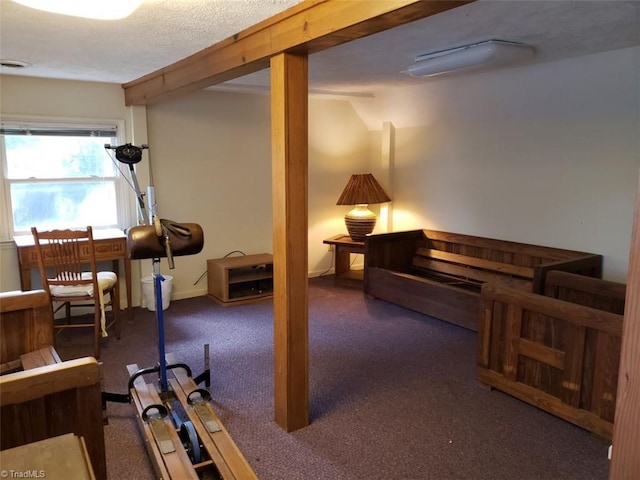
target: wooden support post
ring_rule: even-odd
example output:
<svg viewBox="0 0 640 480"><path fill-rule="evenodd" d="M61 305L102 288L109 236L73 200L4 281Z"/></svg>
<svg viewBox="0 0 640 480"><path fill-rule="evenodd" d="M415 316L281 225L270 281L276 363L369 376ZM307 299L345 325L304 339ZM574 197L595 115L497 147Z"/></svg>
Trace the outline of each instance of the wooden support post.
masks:
<svg viewBox="0 0 640 480"><path fill-rule="evenodd" d="M640 185L639 183L636 201L628 275L625 310L623 324L621 355L618 379L617 400L615 415L611 466L609 476L611 480L635 479L640 478L640 457L638 453L638 446L640 442L640 290Z"/></svg>
<svg viewBox="0 0 640 480"><path fill-rule="evenodd" d="M275 368L274 389L276 422L288 432L307 426L309 398L308 377L308 216L308 56L283 53L273 57L271 61L271 90L273 218L274 278L274 346Z"/></svg>

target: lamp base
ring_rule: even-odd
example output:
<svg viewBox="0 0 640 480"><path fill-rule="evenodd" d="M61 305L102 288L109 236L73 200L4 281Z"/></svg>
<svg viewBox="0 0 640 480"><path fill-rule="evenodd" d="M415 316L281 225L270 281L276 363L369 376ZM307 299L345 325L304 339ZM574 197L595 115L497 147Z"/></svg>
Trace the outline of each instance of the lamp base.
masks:
<svg viewBox="0 0 640 480"><path fill-rule="evenodd" d="M377 219L376 214L368 209L366 205L356 205L355 208L348 212L345 216L345 223L350 236L353 241L364 242L366 235L370 234L375 227Z"/></svg>

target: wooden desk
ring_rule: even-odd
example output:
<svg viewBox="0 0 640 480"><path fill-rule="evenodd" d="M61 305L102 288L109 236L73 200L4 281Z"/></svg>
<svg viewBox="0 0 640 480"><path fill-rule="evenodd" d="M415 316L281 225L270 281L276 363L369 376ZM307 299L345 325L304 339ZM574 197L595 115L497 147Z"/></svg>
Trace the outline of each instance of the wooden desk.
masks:
<svg viewBox="0 0 640 480"><path fill-rule="evenodd" d="M127 308L128 319L132 318L131 268L131 262L127 250L127 238L123 231L118 229L93 229L96 259L98 262L112 260L113 270L119 276L119 260L123 260L125 269ZM31 269L38 268L38 264L33 235L15 236L14 241L16 245L19 267L21 290L26 291L31 290ZM45 245L44 249L45 257L45 265L47 265L47 249ZM88 256L88 249L82 253Z"/></svg>
<svg viewBox="0 0 640 480"><path fill-rule="evenodd" d="M363 270L351 270L350 254L364 254L364 242L353 241L349 235L340 234L323 241L324 244L334 245L335 251L335 265L334 270L336 279L350 279L363 280Z"/></svg>

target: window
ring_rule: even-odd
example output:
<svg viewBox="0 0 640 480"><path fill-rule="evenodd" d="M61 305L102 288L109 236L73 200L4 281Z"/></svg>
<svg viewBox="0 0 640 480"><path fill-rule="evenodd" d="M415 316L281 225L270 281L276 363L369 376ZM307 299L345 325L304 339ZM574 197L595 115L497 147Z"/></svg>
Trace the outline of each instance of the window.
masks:
<svg viewBox="0 0 640 480"><path fill-rule="evenodd" d="M116 226L123 223L119 206L122 188L118 169L104 147L106 143L118 145L116 125L89 126L85 125L8 124L3 122L0 130L3 149L5 194L8 208L5 213L11 225L9 234L28 234L32 225L42 229L83 227L90 224L95 228Z"/></svg>

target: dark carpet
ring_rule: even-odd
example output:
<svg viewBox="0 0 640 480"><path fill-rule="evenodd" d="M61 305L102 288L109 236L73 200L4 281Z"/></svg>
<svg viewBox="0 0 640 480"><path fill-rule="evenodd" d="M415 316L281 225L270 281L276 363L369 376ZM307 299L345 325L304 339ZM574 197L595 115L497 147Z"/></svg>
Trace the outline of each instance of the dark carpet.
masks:
<svg viewBox="0 0 640 480"><path fill-rule="evenodd" d="M203 370L203 344L210 343L213 407L261 480L456 479L606 479L608 473L607 442L600 438L525 403L475 382L475 333L388 303L365 297L360 288L334 284L330 277L309 280L310 426L287 434L273 420L273 321L271 301L224 308L203 297L172 302L165 312L167 352L173 352L197 374ZM153 366L157 361L155 313L138 308L131 323L124 321L122 339L103 339L102 358L106 391L125 393L128 379L126 365ZM152 479L154 475L131 404L108 404L109 423L105 428L109 479ZM63 359L92 354L90 337L75 332L60 336L57 347Z"/></svg>

